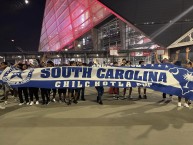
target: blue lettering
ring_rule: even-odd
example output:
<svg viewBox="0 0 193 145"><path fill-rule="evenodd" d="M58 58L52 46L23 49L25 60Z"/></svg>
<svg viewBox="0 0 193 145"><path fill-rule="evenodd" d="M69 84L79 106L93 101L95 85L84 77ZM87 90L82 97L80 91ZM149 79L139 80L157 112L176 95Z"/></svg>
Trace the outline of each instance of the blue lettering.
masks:
<svg viewBox="0 0 193 145"><path fill-rule="evenodd" d="M51 73L53 78L59 78L61 75L61 68L57 67L59 68L52 68Z"/></svg>
<svg viewBox="0 0 193 145"><path fill-rule="evenodd" d="M133 80L131 79L133 79L134 71L132 70L127 70L125 73L125 79Z"/></svg>
<svg viewBox="0 0 193 145"><path fill-rule="evenodd" d="M160 75L158 81L161 82L167 83L166 79L167 81L167 78L166 73L160 73Z"/></svg>
<svg viewBox="0 0 193 145"><path fill-rule="evenodd" d="M50 68L46 68L48 69L42 69L41 72L41 76L40 74L41 78L49 78L50 76Z"/></svg>
<svg viewBox="0 0 193 145"><path fill-rule="evenodd" d="M147 81L147 76L148 72L146 71L144 71L143 77L143 81Z"/></svg>
<svg viewBox="0 0 193 145"><path fill-rule="evenodd" d="M62 67L62 77L67 78L69 78L71 75L71 68L69 67Z"/></svg>
<svg viewBox="0 0 193 145"><path fill-rule="evenodd" d="M158 72L149 72L149 77L148 81L155 82L157 82L157 78Z"/></svg>
<svg viewBox="0 0 193 145"><path fill-rule="evenodd" d="M100 78L105 78L105 74L103 74L101 73L106 71L107 70L103 68L99 68L97 72L97 77Z"/></svg>
<svg viewBox="0 0 193 145"><path fill-rule="evenodd" d="M141 81L142 80L142 76L139 76L139 71L135 71L134 80L140 80Z"/></svg>
<svg viewBox="0 0 193 145"><path fill-rule="evenodd" d="M115 77L115 79L123 79L124 70L116 70Z"/></svg>
<svg viewBox="0 0 193 145"><path fill-rule="evenodd" d="M82 77L85 78L91 78L92 68L83 68L83 73Z"/></svg>
<svg viewBox="0 0 193 145"><path fill-rule="evenodd" d="M109 78L114 79L113 69L108 69L106 73L106 74L105 78Z"/></svg>
<svg viewBox="0 0 193 145"><path fill-rule="evenodd" d="M74 78L75 76L75 78L79 77L79 73L82 72L82 68L78 67L73 69L76 69L74 70L75 72Z"/></svg>

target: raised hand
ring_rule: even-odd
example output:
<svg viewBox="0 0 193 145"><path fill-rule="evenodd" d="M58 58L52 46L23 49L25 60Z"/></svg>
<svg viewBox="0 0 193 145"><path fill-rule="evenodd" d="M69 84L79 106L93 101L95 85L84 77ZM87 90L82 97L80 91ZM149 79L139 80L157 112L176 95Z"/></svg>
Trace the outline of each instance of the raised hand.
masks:
<svg viewBox="0 0 193 145"><path fill-rule="evenodd" d="M188 47L186 49L187 54L189 52L190 52L191 49Z"/></svg>

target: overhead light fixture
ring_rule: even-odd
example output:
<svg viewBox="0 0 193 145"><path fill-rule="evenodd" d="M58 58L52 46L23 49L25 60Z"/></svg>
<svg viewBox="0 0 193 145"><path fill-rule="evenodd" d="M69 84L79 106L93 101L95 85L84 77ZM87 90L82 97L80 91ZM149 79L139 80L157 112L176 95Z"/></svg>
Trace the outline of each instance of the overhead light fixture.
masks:
<svg viewBox="0 0 193 145"><path fill-rule="evenodd" d="M25 4L29 4L29 0L25 0Z"/></svg>
<svg viewBox="0 0 193 145"><path fill-rule="evenodd" d="M80 48L81 46L81 44L79 44L76 46Z"/></svg>
<svg viewBox="0 0 193 145"><path fill-rule="evenodd" d="M68 49L65 49L65 51L68 51Z"/></svg>

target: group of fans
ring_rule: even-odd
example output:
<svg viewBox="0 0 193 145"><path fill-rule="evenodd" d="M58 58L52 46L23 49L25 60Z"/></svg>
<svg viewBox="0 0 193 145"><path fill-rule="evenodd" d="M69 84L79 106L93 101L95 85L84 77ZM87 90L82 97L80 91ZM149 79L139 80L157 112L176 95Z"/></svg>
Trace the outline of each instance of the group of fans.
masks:
<svg viewBox="0 0 193 145"><path fill-rule="evenodd" d="M43 105L47 105L52 101L52 102L56 102L56 96L58 91L59 100L57 101L61 103L63 102L67 104L67 105L71 105L73 103L77 104L79 99L80 100L85 101L85 87L73 89L71 88L49 89L45 88L27 88L25 87L11 88L8 84L4 83L0 85L0 86L3 90L4 94L2 100L3 100L5 105L8 104L8 98L9 94L10 94L16 98L19 97L19 104L20 106L25 104L28 105L32 105L36 104L37 105L41 103ZM53 62L49 60L47 62L47 58L48 59L46 55L44 55L41 61L37 60L30 64L24 63L19 62L11 66L17 68L15 69L25 70L30 68L49 67L54 67L54 63ZM110 94L113 94L115 100L116 99L132 99L132 87L126 88L123 88L123 96L124 97L120 98L120 88L112 87L108 90ZM169 64L167 63L174 64L180 66L181 66L181 62L179 61L178 60L179 51L176 51L175 61L174 59L171 63L169 60L165 58L161 61L159 61L158 56L155 52L155 58L157 62L158 63ZM97 102L102 105L103 104L102 99L103 94L105 89L101 86L97 86L96 88L95 86L97 93ZM95 64L92 62L88 64L80 62L70 61L69 64L62 65L65 66L96 66L99 64ZM144 88L139 87L138 90L138 95L139 93L138 99L147 99L146 90L145 86ZM189 59L189 55L190 49L186 47L186 68L192 68L192 63ZM7 62L2 62L0 66L0 71L3 71L7 67L9 66ZM121 66L130 66L132 62L128 61L125 61L127 60L123 58ZM181 101L182 96L178 96L178 107L182 106ZM189 100L185 99L185 101L184 106L187 107L191 104ZM166 94L164 92L163 94L163 101L168 101L166 98ZM118 62L113 62L113 66L119 67ZM139 61L139 64L142 65L146 62L143 61ZM129 91L129 95L127 96L126 97L126 92L127 88ZM0 105L0 109L5 109L5 107ZM39 95L40 93L41 95L41 100L40 102ZM170 96L169 101L170 101L172 97L172 95L168 95ZM142 93L142 89L143 91L143 96ZM35 102L34 100L35 97ZM52 99L51 98L52 95Z"/></svg>

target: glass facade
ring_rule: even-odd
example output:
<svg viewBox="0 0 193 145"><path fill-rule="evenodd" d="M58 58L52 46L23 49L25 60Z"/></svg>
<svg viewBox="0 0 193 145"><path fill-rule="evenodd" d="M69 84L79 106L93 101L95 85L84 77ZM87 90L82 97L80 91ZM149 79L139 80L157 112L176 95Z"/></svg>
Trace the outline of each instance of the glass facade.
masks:
<svg viewBox="0 0 193 145"><path fill-rule="evenodd" d="M40 41L39 51L58 51L62 49L66 46L73 42L76 39L88 31L96 25L106 18L111 15L109 11L98 3L97 0L47 0L46 3L46 8L44 13L44 17Z"/></svg>

